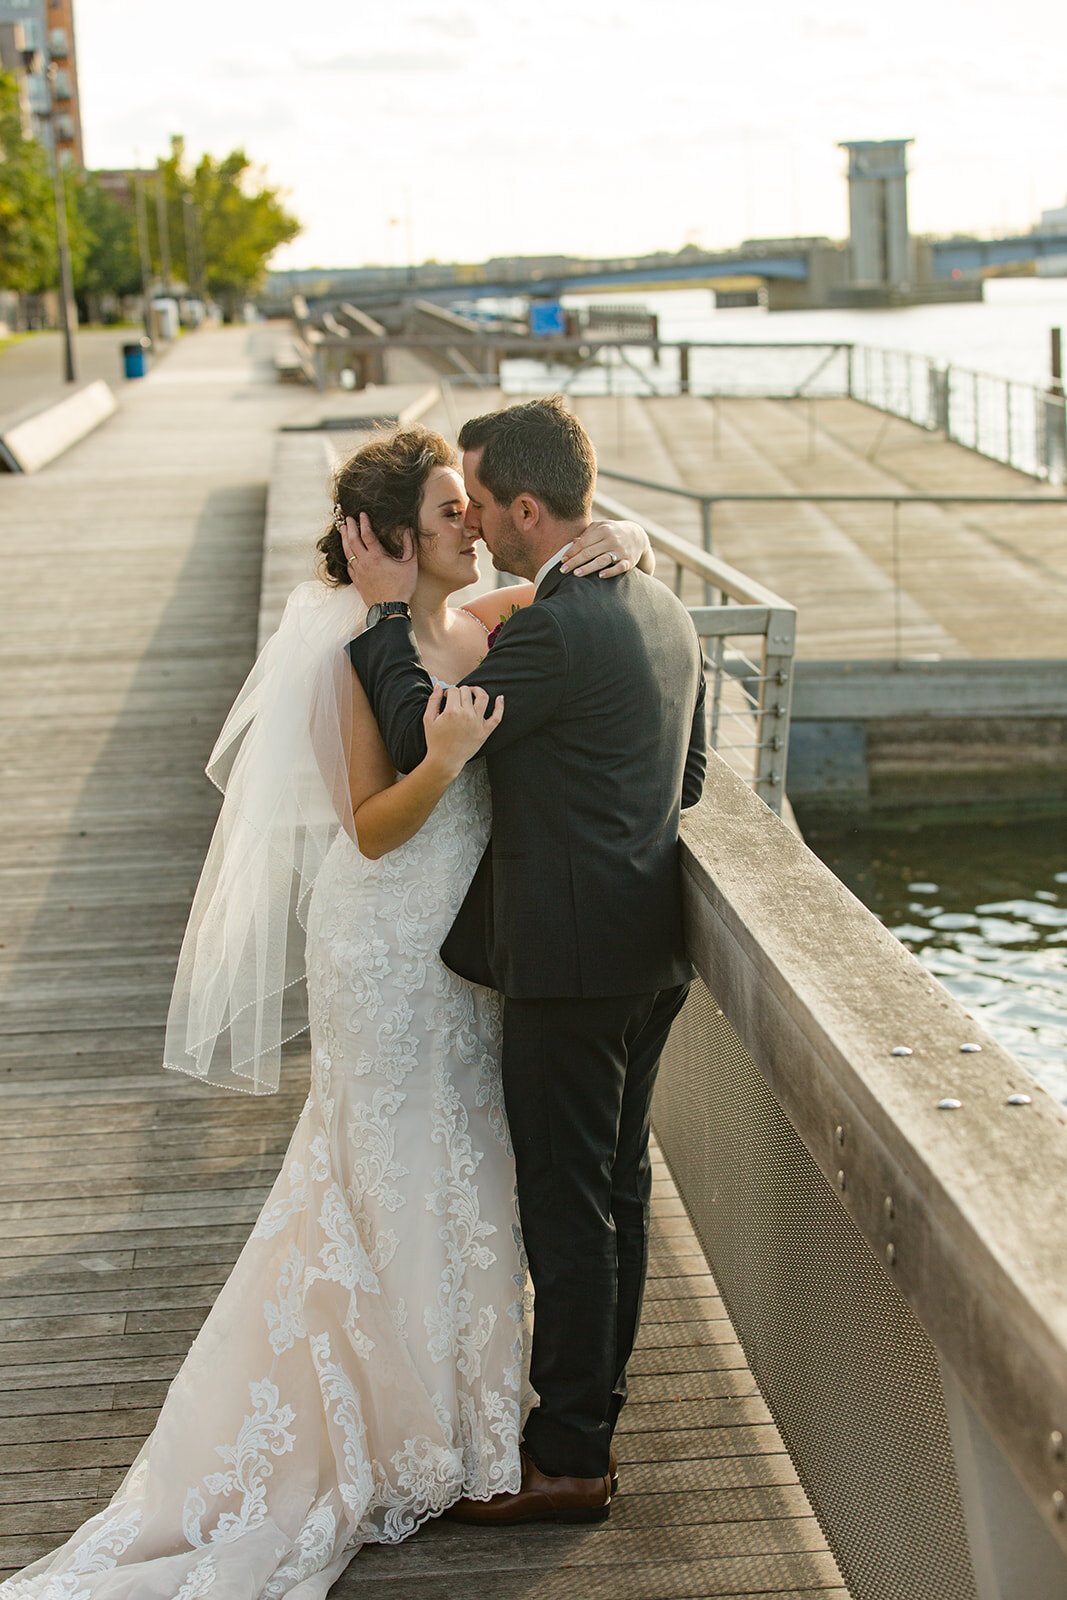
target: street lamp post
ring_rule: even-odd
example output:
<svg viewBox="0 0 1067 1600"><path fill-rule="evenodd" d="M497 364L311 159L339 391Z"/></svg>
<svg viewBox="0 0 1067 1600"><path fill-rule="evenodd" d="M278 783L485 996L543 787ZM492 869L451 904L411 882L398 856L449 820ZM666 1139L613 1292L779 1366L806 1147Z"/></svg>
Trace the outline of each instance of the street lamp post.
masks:
<svg viewBox="0 0 1067 1600"><path fill-rule="evenodd" d="M47 119L51 137L50 162L53 185L57 244L60 280L60 322L64 345L64 370L66 383L77 382L77 372L73 336L74 316L74 295L64 186L60 161L52 95L57 70L56 63L50 63L45 72L48 88L48 104ZM40 72L43 58L39 50L24 52L25 69L32 74Z"/></svg>
<svg viewBox="0 0 1067 1600"><path fill-rule="evenodd" d="M139 254L142 283L143 313L146 334L150 337L152 333L150 303L151 268L148 241L147 217L145 200L143 174L138 165L133 178Z"/></svg>
<svg viewBox="0 0 1067 1600"><path fill-rule="evenodd" d="M157 172L155 190L157 222L157 232L160 252L163 283L162 293L166 298L172 294L172 278L166 192L165 187L165 173L161 159L157 164Z"/></svg>
<svg viewBox="0 0 1067 1600"><path fill-rule="evenodd" d="M190 292L203 304L204 299L203 280L200 252L198 245L199 218L196 203L192 194L187 193L183 194L183 218L185 234L186 256L186 275Z"/></svg>
<svg viewBox="0 0 1067 1600"><path fill-rule="evenodd" d="M64 186L53 122L53 139L52 162L60 275L60 318L64 344L65 382L72 383L77 381L76 363L73 339L74 297Z"/></svg>

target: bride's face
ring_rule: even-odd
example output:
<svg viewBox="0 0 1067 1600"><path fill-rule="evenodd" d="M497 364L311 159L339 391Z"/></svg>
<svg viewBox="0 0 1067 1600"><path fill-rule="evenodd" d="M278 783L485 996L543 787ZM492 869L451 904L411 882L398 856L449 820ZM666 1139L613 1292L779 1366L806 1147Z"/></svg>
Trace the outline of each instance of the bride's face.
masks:
<svg viewBox="0 0 1067 1600"><path fill-rule="evenodd" d="M433 469L425 484L420 505L418 563L420 572L448 581L453 588L462 588L475 581L478 575L477 535L463 525L467 503L462 478L455 468L441 466Z"/></svg>

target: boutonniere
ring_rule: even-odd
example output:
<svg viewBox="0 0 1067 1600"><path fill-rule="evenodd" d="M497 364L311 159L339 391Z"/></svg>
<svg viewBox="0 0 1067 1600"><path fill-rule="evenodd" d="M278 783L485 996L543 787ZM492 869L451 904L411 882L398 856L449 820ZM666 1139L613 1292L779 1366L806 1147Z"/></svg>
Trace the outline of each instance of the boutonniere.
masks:
<svg viewBox="0 0 1067 1600"><path fill-rule="evenodd" d="M512 606L510 611L488 632L487 637L486 646L487 650L492 647L506 622L522 608L517 604Z"/></svg>

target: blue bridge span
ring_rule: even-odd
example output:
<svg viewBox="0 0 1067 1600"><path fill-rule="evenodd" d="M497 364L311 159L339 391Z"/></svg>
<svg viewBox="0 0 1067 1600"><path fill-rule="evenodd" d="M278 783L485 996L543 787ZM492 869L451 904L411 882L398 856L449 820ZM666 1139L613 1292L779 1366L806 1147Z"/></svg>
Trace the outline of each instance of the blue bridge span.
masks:
<svg viewBox="0 0 1067 1600"><path fill-rule="evenodd" d="M808 284L830 257L840 262L848 246L818 237L747 242L737 249L705 253L688 248L679 253L623 258L519 257L495 259L487 262L277 272L270 275L267 291L269 300L286 300L298 292L311 302L348 295L364 306L413 294L430 299L475 299L513 296L555 298L566 292L606 291L705 284L724 279L756 278L770 285ZM918 244L930 253L928 275L935 280L975 279L1004 267L1067 254L1067 234L1048 231L996 238L957 237Z"/></svg>

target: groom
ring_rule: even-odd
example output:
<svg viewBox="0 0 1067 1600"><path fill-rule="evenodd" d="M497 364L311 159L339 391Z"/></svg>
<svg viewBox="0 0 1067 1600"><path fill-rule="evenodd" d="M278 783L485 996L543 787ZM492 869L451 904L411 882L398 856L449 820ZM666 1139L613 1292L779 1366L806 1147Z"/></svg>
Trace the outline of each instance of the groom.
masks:
<svg viewBox="0 0 1067 1600"><path fill-rule="evenodd" d="M536 581L535 601L509 618L480 666L465 681L504 696L504 719L485 744L493 807L492 839L441 953L458 975L504 994L503 1087L516 1162L520 1218L536 1297L531 1380L541 1400L524 1425L522 1489L486 1502L461 1501L452 1513L467 1521L596 1520L607 1515L613 1486L612 1432L626 1396L626 1367L637 1333L647 1260L650 1106L659 1056L692 977L684 946L677 841L679 809L700 799L706 763L702 654L688 612L663 584L636 570L608 583L561 573L559 557L590 520L595 474L594 448L579 421L554 397L468 420L460 433L470 530L483 538L498 568ZM369 626L347 647L398 771L409 771L426 755L422 716L431 687L405 616L416 564L390 561L373 536L363 535L348 569L370 612Z"/></svg>

